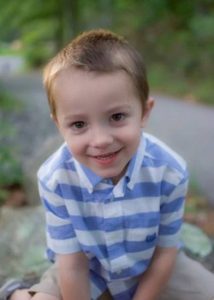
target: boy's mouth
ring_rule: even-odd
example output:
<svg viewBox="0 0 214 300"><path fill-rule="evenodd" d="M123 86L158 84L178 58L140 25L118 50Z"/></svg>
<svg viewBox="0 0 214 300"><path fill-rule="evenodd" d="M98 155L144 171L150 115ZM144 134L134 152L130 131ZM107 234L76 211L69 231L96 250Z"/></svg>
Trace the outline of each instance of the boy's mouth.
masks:
<svg viewBox="0 0 214 300"><path fill-rule="evenodd" d="M116 158L118 153L122 150L121 149L119 150L118 151L105 154L93 156L90 156L95 159L100 163L105 164L109 164L113 162Z"/></svg>
<svg viewBox="0 0 214 300"><path fill-rule="evenodd" d="M109 153L110 154L105 154L97 156L93 156L98 159L103 159L103 160L113 157L118 151L117 152Z"/></svg>

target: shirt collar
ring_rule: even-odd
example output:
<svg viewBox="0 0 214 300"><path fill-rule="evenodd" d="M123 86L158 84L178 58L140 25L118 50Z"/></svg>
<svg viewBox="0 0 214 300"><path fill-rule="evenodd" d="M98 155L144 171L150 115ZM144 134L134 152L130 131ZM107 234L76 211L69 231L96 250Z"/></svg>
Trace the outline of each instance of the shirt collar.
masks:
<svg viewBox="0 0 214 300"><path fill-rule="evenodd" d="M142 163L144 158L145 150L145 140L142 132L140 143L137 150L136 154L133 157L130 162L125 176L126 176L127 180L127 186L129 189L133 189L134 186L138 180L140 168L142 167Z"/></svg>
<svg viewBox="0 0 214 300"><path fill-rule="evenodd" d="M135 154L132 158L129 163L125 174L114 188L113 193L115 197L122 197L124 196L126 187L127 187L131 190L133 189L135 185L138 180L139 175L139 171L142 165L143 160L144 156L144 140L142 135L141 140L139 146L136 153Z"/></svg>
<svg viewBox="0 0 214 300"><path fill-rule="evenodd" d="M80 179L83 184L86 189L87 187L88 192L91 193L92 193L98 183L99 184L103 179L103 178L94 173L94 172L85 166L81 164L76 160L73 157L73 159L75 166L76 169L79 175Z"/></svg>

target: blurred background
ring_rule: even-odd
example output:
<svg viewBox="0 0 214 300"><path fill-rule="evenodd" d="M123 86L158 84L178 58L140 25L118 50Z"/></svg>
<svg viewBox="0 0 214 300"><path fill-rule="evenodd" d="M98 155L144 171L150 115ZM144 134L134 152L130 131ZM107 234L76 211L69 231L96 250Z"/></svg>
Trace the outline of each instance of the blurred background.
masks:
<svg viewBox="0 0 214 300"><path fill-rule="evenodd" d="M187 161L190 167L190 188L186 211L186 218L191 222L198 225L210 235L214 237L214 161L213 157L214 143L214 100L213 93L214 75L213 71L214 51L214 0L181 0L177 1L167 0L45 0L0 0L0 207L21 207L27 204L39 204L36 183L36 171L39 165L61 141L50 119L46 98L42 85L42 69L45 63L60 49L75 36L81 32L89 29L100 28L110 29L126 37L142 54L146 63L151 92L156 100L156 106L147 130L158 136L181 154ZM7 247L4 254L8 252Z"/></svg>
<svg viewBox="0 0 214 300"><path fill-rule="evenodd" d="M214 2L210 0L182 0L178 1L164 0L79 0L75 1L67 0L48 0L44 2L40 0L0 0L0 55L18 55L26 62L28 67L39 67L73 37L84 30L102 27L111 29L125 36L143 53L146 63L149 67L149 74L152 87L182 95L190 100L201 101L211 104L214 102L211 92L213 82L211 77L213 73L214 33ZM4 65L4 72L11 67Z"/></svg>

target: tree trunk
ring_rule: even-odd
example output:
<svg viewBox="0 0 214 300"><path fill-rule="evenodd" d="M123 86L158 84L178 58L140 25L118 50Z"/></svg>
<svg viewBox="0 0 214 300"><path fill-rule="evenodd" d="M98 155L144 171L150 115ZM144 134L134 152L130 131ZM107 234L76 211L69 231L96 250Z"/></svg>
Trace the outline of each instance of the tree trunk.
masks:
<svg viewBox="0 0 214 300"><path fill-rule="evenodd" d="M62 26L62 38L63 44L65 44L71 40L79 31L80 16L79 5L79 1L77 0L61 0L62 16L62 21L63 19Z"/></svg>

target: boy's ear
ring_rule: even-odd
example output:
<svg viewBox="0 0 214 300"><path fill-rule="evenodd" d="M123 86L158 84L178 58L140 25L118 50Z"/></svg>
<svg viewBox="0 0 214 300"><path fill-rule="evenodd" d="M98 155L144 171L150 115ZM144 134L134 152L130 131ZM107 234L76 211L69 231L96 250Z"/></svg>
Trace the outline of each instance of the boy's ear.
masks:
<svg viewBox="0 0 214 300"><path fill-rule="evenodd" d="M57 127L59 127L58 124L59 126L58 122L57 117L56 119L56 115L55 117L51 112L50 117Z"/></svg>
<svg viewBox="0 0 214 300"><path fill-rule="evenodd" d="M56 120L55 115L54 117L52 113L51 112L50 117L54 123L55 121L56 123Z"/></svg>
<svg viewBox="0 0 214 300"><path fill-rule="evenodd" d="M142 119L142 122L141 125L143 129L146 125L149 118L151 112L154 106L155 102L154 98L150 97L149 98L146 103L144 107Z"/></svg>

